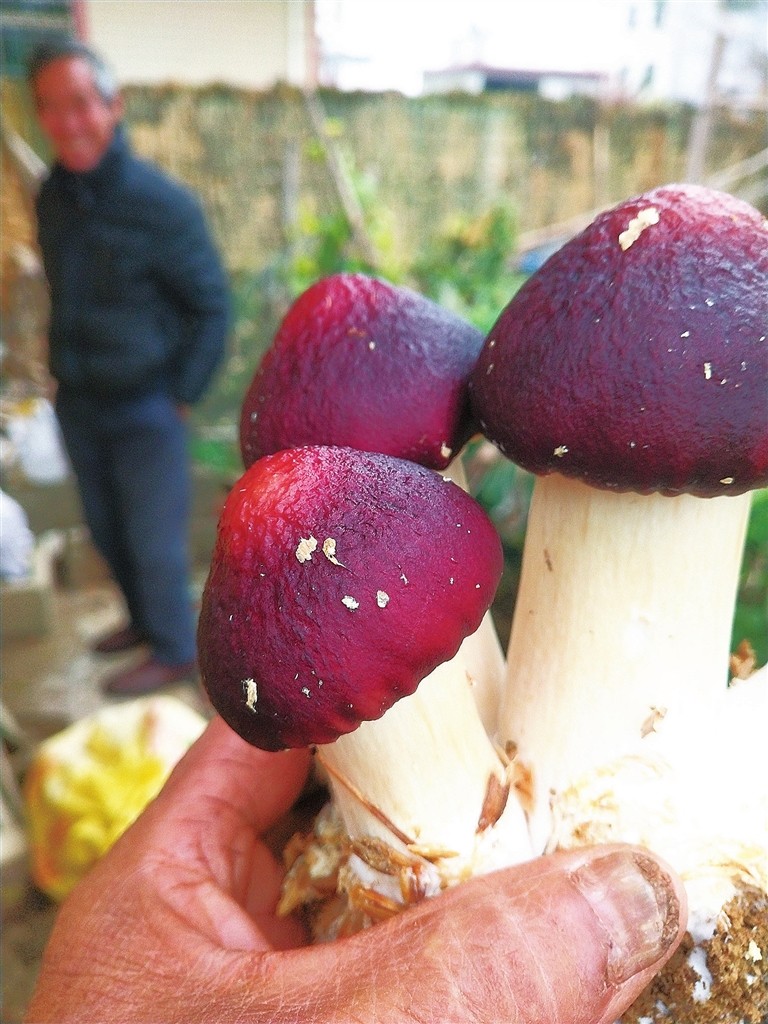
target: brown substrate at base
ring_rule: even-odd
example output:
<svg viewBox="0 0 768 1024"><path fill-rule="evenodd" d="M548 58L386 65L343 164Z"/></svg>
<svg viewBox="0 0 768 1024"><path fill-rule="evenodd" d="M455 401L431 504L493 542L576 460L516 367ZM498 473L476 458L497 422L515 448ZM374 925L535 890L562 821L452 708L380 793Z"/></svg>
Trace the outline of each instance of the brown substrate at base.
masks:
<svg viewBox="0 0 768 1024"><path fill-rule="evenodd" d="M740 894L725 906L713 938L703 945L712 982L708 998L701 1000L694 997L699 976L687 961L695 944L689 934L663 970L620 1020L620 1024L739 1024L768 1024L768 895L757 890L748 890Z"/></svg>
<svg viewBox="0 0 768 1024"><path fill-rule="evenodd" d="M318 815L310 832L293 836L283 850L283 860L287 870L277 911L282 916L297 912L304 918L316 943L351 935L399 913L406 907L419 902L426 897L428 863L422 858L394 848L374 837L351 839L346 833L333 807L330 803ZM363 883L349 863L353 855L365 867L391 882L389 896Z"/></svg>

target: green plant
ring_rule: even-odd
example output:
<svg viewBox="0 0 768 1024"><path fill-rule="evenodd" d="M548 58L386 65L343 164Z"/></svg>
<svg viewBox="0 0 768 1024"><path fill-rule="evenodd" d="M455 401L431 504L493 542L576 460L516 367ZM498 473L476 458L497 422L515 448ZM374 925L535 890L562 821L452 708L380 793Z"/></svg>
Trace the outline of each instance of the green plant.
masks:
<svg viewBox="0 0 768 1024"><path fill-rule="evenodd" d="M510 207L500 203L474 219L457 219L427 245L423 255L411 266L410 275L416 288L443 305L464 316L482 330L488 330L525 278L510 269L510 255L516 251L516 219Z"/></svg>
<svg viewBox="0 0 768 1024"><path fill-rule="evenodd" d="M376 183L373 177L360 171L349 154L337 145L335 154L339 167L338 173L351 193L360 215L358 230L366 236L370 250L375 254L375 264L362 252L352 225L343 209L336 206L328 212L318 212L316 200L307 198L300 202L296 227L285 251L278 258L276 266L289 295L294 298L320 278L342 272L359 272L382 275L394 283L401 279L402 273L393 256L394 248L390 214L379 200ZM318 140L311 140L305 147L305 155L318 162L328 159L324 147ZM333 118L325 125L335 138L343 132Z"/></svg>
<svg viewBox="0 0 768 1024"><path fill-rule="evenodd" d="M742 640L747 640L754 649L759 666L768 662L768 488L755 492L748 527L732 636L732 650L736 649Z"/></svg>

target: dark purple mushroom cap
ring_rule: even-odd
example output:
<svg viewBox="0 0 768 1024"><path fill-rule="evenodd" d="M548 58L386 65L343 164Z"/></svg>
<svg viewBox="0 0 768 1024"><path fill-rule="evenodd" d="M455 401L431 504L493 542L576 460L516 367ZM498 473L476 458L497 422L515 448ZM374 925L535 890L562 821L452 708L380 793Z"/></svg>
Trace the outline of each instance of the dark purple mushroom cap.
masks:
<svg viewBox="0 0 768 1024"><path fill-rule="evenodd" d="M260 457L287 448L314 445L347 446L406 458L437 469L444 468L477 428L471 418L466 384L483 342L483 334L464 320L417 293L362 274L338 274L319 281L302 294L289 309L245 396L240 421L241 454L246 467Z"/></svg>
<svg viewBox="0 0 768 1024"><path fill-rule="evenodd" d="M588 228L557 251L511 300L490 332L469 385L472 402L483 431L512 461L537 474L557 472L599 488L707 496L739 493L768 484L768 223L758 211L734 197L698 186L669 185L636 197L597 217Z"/></svg>
<svg viewBox="0 0 768 1024"><path fill-rule="evenodd" d="M330 742L365 721L378 718L398 699L413 692L424 677L455 654L464 638L477 629L494 596L502 570L501 545L495 529L481 507L460 488L429 469L393 457L334 447L308 447L270 455L253 464L231 491L221 516L210 573L204 591L198 630L199 663L204 684L215 710L247 741L266 750Z"/></svg>

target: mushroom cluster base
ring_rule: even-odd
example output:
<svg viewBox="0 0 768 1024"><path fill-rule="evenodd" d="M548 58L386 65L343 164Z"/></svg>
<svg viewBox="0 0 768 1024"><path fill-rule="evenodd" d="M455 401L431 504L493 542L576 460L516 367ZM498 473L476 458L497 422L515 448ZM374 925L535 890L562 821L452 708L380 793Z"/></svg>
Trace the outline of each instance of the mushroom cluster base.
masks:
<svg viewBox="0 0 768 1024"><path fill-rule="evenodd" d="M702 772L701 801L692 796L684 807L674 792L676 781L659 764L635 758L627 759L621 771L598 773L587 783L555 799L556 834L562 829L559 841L552 842L552 850L622 839L650 847L676 866L688 892L689 920L684 942L635 1004L622 1016L620 1024L766 1024L768 1020L768 847L765 829L765 803L754 778L741 777L742 793L731 792L731 813L720 804ZM622 793L621 810L615 802L618 792Z"/></svg>
<svg viewBox="0 0 768 1024"><path fill-rule="evenodd" d="M630 755L589 774L560 794L552 794L552 821L547 852L620 840L650 847L675 866L687 887L690 914L685 942L619 1024L766 1024L768 1020L768 794L764 776L764 713L768 667L732 685L726 692L712 736L698 735L702 757L673 765L659 755ZM285 849L286 872L280 913L300 912L308 922L315 942L327 941L368 928L463 880L435 855L390 844L379 835L350 838L333 801L316 818L309 833L294 836Z"/></svg>
<svg viewBox="0 0 768 1024"><path fill-rule="evenodd" d="M307 920L314 942L324 942L351 935L385 920L441 890L441 884L435 866L422 857L410 856L376 838L350 840L332 803L322 810L309 834L294 836L285 849L286 875L279 912L284 915L298 911ZM711 935L705 937L692 925L673 957L616 1024L764 1024L768 1019L768 894L764 888L741 883L719 913ZM361 880L367 873L369 885Z"/></svg>
<svg viewBox="0 0 768 1024"><path fill-rule="evenodd" d="M399 849L374 836L351 839L332 801L321 810L308 833L294 835L285 848L283 856L287 870L277 913L284 916L297 911L306 919L315 942L324 942L354 934L399 913L404 909L438 893L444 885L435 863L420 855Z"/></svg>

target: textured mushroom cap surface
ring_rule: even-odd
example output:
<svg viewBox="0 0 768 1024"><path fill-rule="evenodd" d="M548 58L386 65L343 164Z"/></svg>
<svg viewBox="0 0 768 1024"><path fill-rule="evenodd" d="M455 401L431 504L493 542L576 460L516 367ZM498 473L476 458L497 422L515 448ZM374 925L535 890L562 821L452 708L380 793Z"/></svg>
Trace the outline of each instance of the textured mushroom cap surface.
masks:
<svg viewBox="0 0 768 1024"><path fill-rule="evenodd" d="M444 468L476 429L470 418L467 383L483 343L483 334L466 321L415 292L360 274L339 274L321 280L309 288L291 306L252 381L243 404L240 423L241 452L245 466L263 456L285 448L313 445L347 446L406 458L434 468Z"/></svg>
<svg viewBox="0 0 768 1024"><path fill-rule="evenodd" d="M698 186L669 185L634 198L597 217L588 228L557 251L511 300L490 332L469 385L471 398L483 432L512 460L540 475L555 471L601 488L707 496L739 493L768 483L768 224L758 211L734 197Z"/></svg>
<svg viewBox="0 0 768 1024"><path fill-rule="evenodd" d="M455 654L463 638L476 630L495 593L502 570L501 544L492 524L480 506L460 488L433 471L392 457L331 446L283 451L255 462L234 486L222 512L210 573L204 590L198 630L199 661L204 684L215 710L246 740L267 750L329 742L368 720L379 718L397 699L414 691L423 677Z"/></svg>

